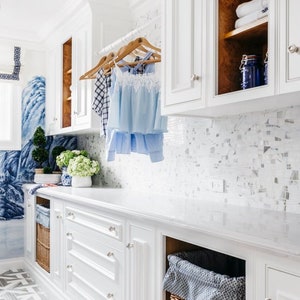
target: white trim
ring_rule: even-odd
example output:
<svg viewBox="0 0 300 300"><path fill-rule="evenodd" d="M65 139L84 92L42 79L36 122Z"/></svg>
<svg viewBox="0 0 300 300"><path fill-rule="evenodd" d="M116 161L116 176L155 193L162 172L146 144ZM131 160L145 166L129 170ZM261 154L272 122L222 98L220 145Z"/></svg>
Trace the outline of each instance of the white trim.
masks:
<svg viewBox="0 0 300 300"><path fill-rule="evenodd" d="M10 259L0 260L0 273L2 273L9 270L16 269L24 268L24 258L22 257L18 257L20 258L14 258Z"/></svg>

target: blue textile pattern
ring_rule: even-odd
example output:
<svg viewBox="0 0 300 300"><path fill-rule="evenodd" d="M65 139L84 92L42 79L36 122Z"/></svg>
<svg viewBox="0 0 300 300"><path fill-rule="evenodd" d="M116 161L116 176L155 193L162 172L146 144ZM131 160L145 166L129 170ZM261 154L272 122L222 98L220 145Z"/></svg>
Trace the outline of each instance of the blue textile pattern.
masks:
<svg viewBox="0 0 300 300"><path fill-rule="evenodd" d="M21 65L20 59L21 53L21 48L19 47L14 47L14 67L13 72L12 74L0 73L0 79L9 80L19 80L19 76Z"/></svg>
<svg viewBox="0 0 300 300"><path fill-rule="evenodd" d="M0 151L0 220L6 220L23 218L24 210L23 206L24 202L22 187L22 183L29 183L33 182L35 163L31 157L31 153L33 149L32 137L36 127L40 126L44 127L45 115L45 78L40 76L36 76L29 82L23 91L22 96L22 147L21 151ZM77 141L76 137L65 137L61 136L55 137L47 137L47 142L46 149L51 153L52 149L58 145L63 146L68 149L76 149L77 145ZM53 168L55 164L51 155L49 155L49 161L44 163Z"/></svg>

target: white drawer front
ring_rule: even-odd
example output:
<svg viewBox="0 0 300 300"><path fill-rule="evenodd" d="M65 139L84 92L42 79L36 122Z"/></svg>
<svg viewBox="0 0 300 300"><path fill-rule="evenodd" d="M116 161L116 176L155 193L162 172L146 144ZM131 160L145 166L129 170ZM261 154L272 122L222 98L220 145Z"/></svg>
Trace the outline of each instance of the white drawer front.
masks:
<svg viewBox="0 0 300 300"><path fill-rule="evenodd" d="M98 273L90 268L85 264L80 262L75 259L70 259L69 263L70 263L67 267L67 278L68 282L67 287L67 292L72 300L113 300L122 299L121 292L120 288L115 284L105 280L100 276L98 276Z"/></svg>
<svg viewBox="0 0 300 300"><path fill-rule="evenodd" d="M109 243L107 238L96 232L89 230L77 224L74 224L70 222L66 222L66 228L67 248L68 258L75 258L91 266L104 277L116 282L118 281L121 273L124 262L124 248L118 246L120 243Z"/></svg>
<svg viewBox="0 0 300 300"><path fill-rule="evenodd" d="M66 216L67 220L81 225L94 231L98 232L115 239L121 241L123 240L122 234L124 225L121 221L102 215L80 210L75 208L66 207Z"/></svg>

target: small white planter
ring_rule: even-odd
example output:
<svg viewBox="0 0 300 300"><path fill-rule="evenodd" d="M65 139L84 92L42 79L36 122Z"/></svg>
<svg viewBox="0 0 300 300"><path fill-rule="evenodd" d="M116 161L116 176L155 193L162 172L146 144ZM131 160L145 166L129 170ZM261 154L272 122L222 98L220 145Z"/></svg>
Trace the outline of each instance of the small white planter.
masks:
<svg viewBox="0 0 300 300"><path fill-rule="evenodd" d="M92 185L92 183L91 176L82 177L78 176L72 176L72 187L78 187L76 188L83 187L91 187Z"/></svg>

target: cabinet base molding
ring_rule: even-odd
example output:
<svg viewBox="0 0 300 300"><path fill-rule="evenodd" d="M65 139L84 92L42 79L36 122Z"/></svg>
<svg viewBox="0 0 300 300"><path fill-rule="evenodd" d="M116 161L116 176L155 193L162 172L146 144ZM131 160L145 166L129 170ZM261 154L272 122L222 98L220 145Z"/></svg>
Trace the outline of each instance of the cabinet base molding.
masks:
<svg viewBox="0 0 300 300"><path fill-rule="evenodd" d="M8 259L2 260L0 262L0 273L2 273L8 270L13 269L20 269L24 267L24 259L23 257L19 257L19 258Z"/></svg>
<svg viewBox="0 0 300 300"><path fill-rule="evenodd" d="M24 269L28 272L37 284L38 284L48 297L47 299L50 300L58 300L56 299L65 300L69 300L69 298L54 284L53 283L50 278L50 275L39 266L36 263L36 266L33 265L25 260L26 261L22 264L24 265Z"/></svg>

